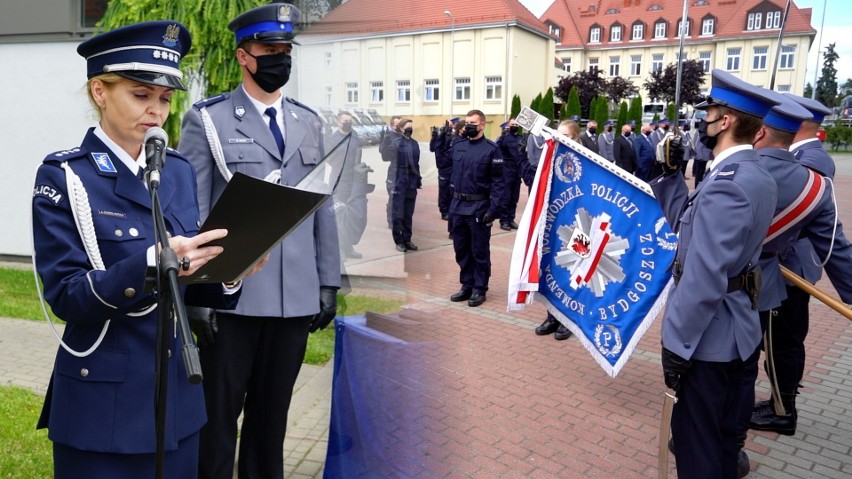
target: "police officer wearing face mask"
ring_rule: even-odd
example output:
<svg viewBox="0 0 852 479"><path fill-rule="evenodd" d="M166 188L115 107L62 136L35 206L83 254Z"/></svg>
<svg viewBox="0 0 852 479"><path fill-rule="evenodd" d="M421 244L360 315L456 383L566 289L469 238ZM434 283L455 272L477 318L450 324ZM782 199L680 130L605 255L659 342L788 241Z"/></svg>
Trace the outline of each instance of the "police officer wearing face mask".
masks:
<svg viewBox="0 0 852 479"><path fill-rule="evenodd" d="M201 431L199 478L233 478L236 442L240 438L238 477L283 477L283 447L290 399L305 353L308 334L328 325L335 315L337 289L341 286L339 246L335 217L330 201L302 222L272 252L264 270L243 282L241 302L233 314L222 312L196 318L195 329L200 336L209 338L200 348L208 422ZM285 185L296 185L325 157L320 118L313 110L291 98L284 97L280 90L290 78L292 47L300 13L296 7L282 2L256 7L236 17L228 26L236 38L235 58L242 73L242 82L235 90L199 102L184 116L180 147L196 169L201 217L206 217L234 172L239 172ZM243 411L244 417L239 433L237 420Z"/></svg>
<svg viewBox="0 0 852 479"><path fill-rule="evenodd" d="M345 111L340 111L337 116L337 128L326 140L326 150L329 154L330 164L342 166L341 174L333 195L335 213L337 221L341 254L347 258L360 259L363 255L354 249L354 245L358 244L366 228L367 218L367 194L373 191L374 186L368 184L368 173L374 171L362 161L362 145L357 132L353 130L353 119L351 114Z"/></svg>
<svg viewBox="0 0 852 479"><path fill-rule="evenodd" d="M525 160L521 155L520 145L523 139L519 132L519 128L513 118L502 125L502 133L496 143L500 148L503 159L503 171L507 192L507 203L500 219L500 228L505 231L509 231L513 229L518 229L518 225L515 221L516 210L519 197L521 178L519 169L521 162Z"/></svg>
<svg viewBox="0 0 852 479"><path fill-rule="evenodd" d="M479 110L470 110L466 116L464 134L467 140L456 143L453 149L453 168L452 179L453 197L450 208L453 243L456 261L460 267L460 277L461 289L449 299L454 302L467 301L470 307L480 306L485 300L491 271L490 252L491 223L499 217L505 202L505 182L502 170L503 161L498 145L484 137L485 114Z"/></svg>
<svg viewBox="0 0 852 479"><path fill-rule="evenodd" d="M402 134L395 137L388 148L388 154L395 158L396 171L393 190L391 195L392 211L392 232L397 251L403 252L415 251L419 248L411 241L413 227L412 223L417 193L422 184L419 166L420 151L418 142L412 138L413 132L413 122L409 119L401 119L398 125L398 129Z"/></svg>

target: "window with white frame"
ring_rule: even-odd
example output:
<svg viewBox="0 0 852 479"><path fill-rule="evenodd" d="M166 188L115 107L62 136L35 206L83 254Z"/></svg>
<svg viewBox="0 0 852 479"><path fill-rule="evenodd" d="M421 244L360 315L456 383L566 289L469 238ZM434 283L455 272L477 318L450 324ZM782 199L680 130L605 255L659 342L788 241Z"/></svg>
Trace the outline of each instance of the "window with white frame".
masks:
<svg viewBox="0 0 852 479"><path fill-rule="evenodd" d="M793 69L795 61L796 46L792 45L782 45L781 52L779 60L779 69Z"/></svg>
<svg viewBox="0 0 852 479"><path fill-rule="evenodd" d="M764 46L760 47L754 47L753 52L753 63L752 70L766 70L767 59L768 53L768 47Z"/></svg>
<svg viewBox="0 0 852 479"><path fill-rule="evenodd" d="M411 101L411 93L410 80L397 80L396 85L397 90L396 101L399 103L407 103Z"/></svg>
<svg viewBox="0 0 852 479"><path fill-rule="evenodd" d="M776 29L780 28L781 24L781 11L776 11L774 12L768 12L766 18L765 29Z"/></svg>
<svg viewBox="0 0 852 479"><path fill-rule="evenodd" d="M791 90L791 85L787 84L785 85L778 85L777 87L777 91L783 93L792 91Z"/></svg>
<svg viewBox="0 0 852 479"><path fill-rule="evenodd" d="M712 51L703 51L699 53L699 60L702 66L704 73L709 73L711 68L711 59Z"/></svg>
<svg viewBox="0 0 852 479"><path fill-rule="evenodd" d="M727 48L727 52L726 71L740 71L740 66L741 48Z"/></svg>
<svg viewBox="0 0 852 479"><path fill-rule="evenodd" d="M589 58L589 72L594 73L594 72L599 70L599 60L596 56L595 58Z"/></svg>
<svg viewBox="0 0 852 479"><path fill-rule="evenodd" d="M425 89L424 100L428 102L434 102L439 101L440 97L440 81L437 79L426 79L425 82Z"/></svg>
<svg viewBox="0 0 852 479"><path fill-rule="evenodd" d="M676 55L677 58L677 62L682 62L688 59L688 56L687 52L683 52L683 53L678 52Z"/></svg>
<svg viewBox="0 0 852 479"><path fill-rule="evenodd" d="M371 82L370 86L371 92L370 99L371 103L379 103L383 102L384 98L384 88L383 81L379 81L377 82Z"/></svg>
<svg viewBox="0 0 852 479"><path fill-rule="evenodd" d="M702 29L701 36L712 36L714 33L715 19L712 17L707 17L702 20Z"/></svg>
<svg viewBox="0 0 852 479"><path fill-rule="evenodd" d="M635 23L632 28L632 35L631 40L644 40L644 24L640 23Z"/></svg>
<svg viewBox="0 0 852 479"><path fill-rule="evenodd" d="M331 68L332 60L332 53L330 52L324 52L324 64L326 69L330 69Z"/></svg>
<svg viewBox="0 0 852 479"><path fill-rule="evenodd" d="M502 76L486 76L485 79L485 100L498 100L502 99Z"/></svg>
<svg viewBox="0 0 852 479"><path fill-rule="evenodd" d="M665 38L666 36L666 24L664 21L660 21L655 24L654 38L656 39Z"/></svg>
<svg viewBox="0 0 852 479"><path fill-rule="evenodd" d="M747 30L757 30L761 29L762 21L762 13L758 12L756 13L752 13L748 14L747 21Z"/></svg>
<svg viewBox="0 0 852 479"><path fill-rule="evenodd" d="M691 21L687 20L685 24L682 20L682 19L678 21L678 37L682 34L686 36L690 36L691 25Z"/></svg>
<svg viewBox="0 0 852 479"><path fill-rule="evenodd" d="M652 72L661 72L663 68L664 54L652 54L652 66L651 68Z"/></svg>
<svg viewBox="0 0 852 479"><path fill-rule="evenodd" d="M641 76L641 70L642 56L640 55L631 55L630 76Z"/></svg>
<svg viewBox="0 0 852 479"><path fill-rule="evenodd" d="M616 24L616 25L611 26L611 36L610 41L613 42L620 42L622 39L622 29L621 25Z"/></svg>
<svg viewBox="0 0 852 479"><path fill-rule="evenodd" d="M620 56L609 56L609 75L613 77L619 76L620 68Z"/></svg>
<svg viewBox="0 0 852 479"><path fill-rule="evenodd" d="M358 82L346 82L346 102L352 104L357 104L359 100L358 89Z"/></svg>
<svg viewBox="0 0 852 479"><path fill-rule="evenodd" d="M572 58L570 57L566 57L561 59L563 68L564 71L570 73L572 70Z"/></svg>
<svg viewBox="0 0 852 479"><path fill-rule="evenodd" d="M455 87L454 100L459 101L469 101L471 97L471 82L469 77L464 77L462 78L455 78Z"/></svg>
<svg viewBox="0 0 852 479"><path fill-rule="evenodd" d="M601 28L599 27L592 27L590 31L590 43L600 43L601 35Z"/></svg>

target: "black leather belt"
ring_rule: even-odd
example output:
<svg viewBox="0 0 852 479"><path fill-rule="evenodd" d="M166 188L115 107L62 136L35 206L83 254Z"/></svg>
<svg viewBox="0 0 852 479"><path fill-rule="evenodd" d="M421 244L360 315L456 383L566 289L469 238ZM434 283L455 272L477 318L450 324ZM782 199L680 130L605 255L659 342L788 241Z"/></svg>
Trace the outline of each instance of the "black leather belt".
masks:
<svg viewBox="0 0 852 479"><path fill-rule="evenodd" d="M490 195L486 194L469 194L454 192L453 195L454 198L457 199L469 201L477 201L490 199Z"/></svg>

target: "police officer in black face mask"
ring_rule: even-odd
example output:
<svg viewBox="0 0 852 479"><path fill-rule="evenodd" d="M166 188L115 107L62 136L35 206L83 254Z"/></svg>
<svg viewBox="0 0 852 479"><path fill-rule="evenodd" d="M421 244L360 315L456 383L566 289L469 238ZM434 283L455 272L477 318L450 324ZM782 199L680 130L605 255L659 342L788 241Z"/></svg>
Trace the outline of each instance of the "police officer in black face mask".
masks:
<svg viewBox="0 0 852 479"><path fill-rule="evenodd" d="M467 140L456 143L453 148L453 170L452 177L453 197L450 208L453 243L456 260L460 267L460 277L461 289L449 299L454 302L468 301L468 306L477 307L485 301L491 269L490 256L490 238L492 221L498 218L505 204L505 183L502 170L503 161L498 145L484 137L485 114L478 110L470 110L465 119L464 134Z"/></svg>
<svg viewBox="0 0 852 479"><path fill-rule="evenodd" d="M521 156L520 144L523 139L518 130L519 129L514 119L510 120L502 125L503 131L496 143L499 147L503 160L503 174L507 192L507 203L500 218L500 228L505 231L519 228L515 218L520 188L521 179L519 169L521 163L525 158Z"/></svg>
<svg viewBox="0 0 852 479"><path fill-rule="evenodd" d="M392 209L392 232L397 251L401 252L415 251L419 248L411 241L412 235L412 220L416 201L417 191L422 185L422 181L419 168L420 151L418 142L412 138L413 132L413 122L409 119L401 119L398 125L398 129L402 134L395 137L388 148L388 154L395 157L396 173L393 190L391 197Z"/></svg>

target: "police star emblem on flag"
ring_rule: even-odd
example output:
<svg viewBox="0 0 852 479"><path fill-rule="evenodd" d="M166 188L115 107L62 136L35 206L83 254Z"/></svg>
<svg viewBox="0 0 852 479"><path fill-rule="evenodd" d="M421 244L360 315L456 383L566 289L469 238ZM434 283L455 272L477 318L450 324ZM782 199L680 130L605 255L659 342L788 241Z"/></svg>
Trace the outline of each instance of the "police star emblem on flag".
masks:
<svg viewBox="0 0 852 479"><path fill-rule="evenodd" d="M555 263L571 272L571 286L574 290L584 285L591 288L597 298L604 295L607 284L613 281L622 281L625 276L620 266L620 258L629 246L629 242L612 232L610 225L611 217L605 213L592 219L585 209L580 208L575 215L575 223L569 226L561 226L556 230L563 246L555 255Z"/></svg>

